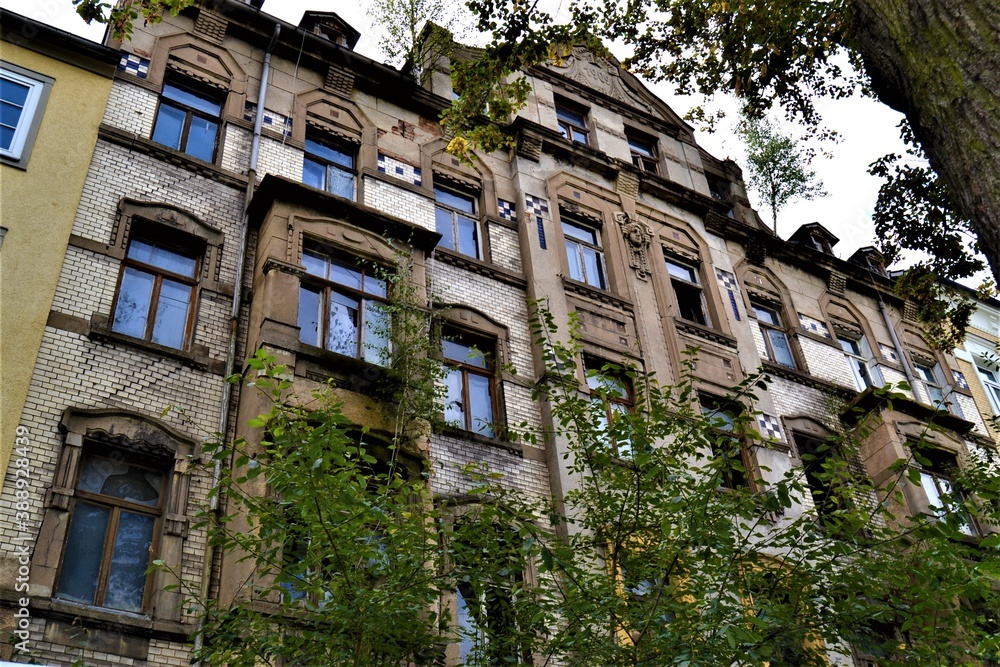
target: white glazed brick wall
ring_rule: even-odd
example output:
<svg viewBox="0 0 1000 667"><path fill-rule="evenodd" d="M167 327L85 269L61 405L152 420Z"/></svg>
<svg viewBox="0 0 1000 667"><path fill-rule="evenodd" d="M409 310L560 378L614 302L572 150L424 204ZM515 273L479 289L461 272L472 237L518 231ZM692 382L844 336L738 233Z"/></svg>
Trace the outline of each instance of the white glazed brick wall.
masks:
<svg viewBox="0 0 1000 667"><path fill-rule="evenodd" d="M216 430L224 385L218 376L191 368L177 361L146 353L129 346L94 341L78 334L46 327L21 420L30 432L32 474L29 483L29 525L37 528L41 522L45 492L51 486L55 468L64 445L63 437L57 427L66 407L93 408L116 408L156 418L197 440ZM191 529L182 558L182 575L188 585L197 586L206 551L204 531ZM13 557L13 540L18 530L14 520L14 485L9 477L0 500L0 535L4 536L0 557ZM198 506L206 501L210 482L207 475L193 468L189 506L192 515ZM175 410L163 416L162 411L171 405L184 409L183 415Z"/></svg>
<svg viewBox="0 0 1000 667"><path fill-rule="evenodd" d="M225 137L221 160L222 169L243 175L247 173L249 163L252 132L235 124L227 124L225 128Z"/></svg>
<svg viewBox="0 0 1000 667"><path fill-rule="evenodd" d="M907 382L905 374L893 368L888 367L884 365L880 365L879 370L885 383L897 385L898 383ZM908 394L911 392L905 392Z"/></svg>
<svg viewBox="0 0 1000 667"><path fill-rule="evenodd" d="M756 320L750 318L749 324L756 349L761 360L768 360L769 356L767 352L766 346L761 329Z"/></svg>
<svg viewBox="0 0 1000 667"><path fill-rule="evenodd" d="M93 313L110 313L121 263L117 259L69 245L64 259L52 305L53 310L78 317L89 321Z"/></svg>
<svg viewBox="0 0 1000 667"><path fill-rule="evenodd" d="M963 394L953 393L947 399L953 401L957 404L961 411L962 416L968 421L974 424L974 431L980 435L989 437L983 418L972 397L967 396Z"/></svg>
<svg viewBox="0 0 1000 667"><path fill-rule="evenodd" d="M810 373L816 377L853 389L857 389L853 375L843 352L832 347L812 340L804 336L799 336L800 345Z"/></svg>
<svg viewBox="0 0 1000 667"><path fill-rule="evenodd" d="M124 81L116 79L113 83L102 121L103 123L137 135L144 138L151 138L158 98L156 94L148 90Z"/></svg>
<svg viewBox="0 0 1000 667"><path fill-rule="evenodd" d="M502 267L519 273L523 270L517 232L506 227L494 224L489 226L491 258L494 263Z"/></svg>
<svg viewBox="0 0 1000 667"><path fill-rule="evenodd" d="M188 667L191 661L189 645L157 639L149 640L148 660L138 660L102 652L54 644L43 640L47 619L32 618L30 626L32 658L45 665L59 665L84 664L88 667Z"/></svg>
<svg viewBox="0 0 1000 667"><path fill-rule="evenodd" d="M837 421L834 417L830 397L820 391L780 377L773 377L768 389L768 393L771 397L777 414L781 416L809 416L833 428L837 427ZM786 433L790 441L792 436Z"/></svg>
<svg viewBox="0 0 1000 667"><path fill-rule="evenodd" d="M262 137L258 161L258 179L269 173L284 177L301 183L304 151L269 137ZM244 173L247 168L244 164Z"/></svg>
<svg viewBox="0 0 1000 667"><path fill-rule="evenodd" d="M524 291L517 288L439 261L434 261L430 270L431 289L434 297L447 304L463 304L478 309L508 328L510 347L510 361L521 378L531 378L534 372L530 345L531 339L526 298Z"/></svg>
<svg viewBox="0 0 1000 667"><path fill-rule="evenodd" d="M493 446L470 442L457 437L435 434L431 440L430 447L433 475L432 483L435 494L450 494L467 492L481 484L461 472L464 466L473 461L485 464L490 472L502 474L500 482L505 487L519 490L537 498L545 497L549 492L547 467L545 463L522 458L515 454Z"/></svg>
<svg viewBox="0 0 1000 667"><path fill-rule="evenodd" d="M392 185L370 177L366 177L364 190L365 194L365 205L374 208L428 230L436 231L434 199Z"/></svg>
<svg viewBox="0 0 1000 667"><path fill-rule="evenodd" d="M105 142L99 141L88 173L73 229L74 234L103 243L110 240L119 202L124 197L156 203L167 203L178 207L224 233L224 248L232 250L223 254L220 280L234 283L239 227L241 218L243 194L242 190L224 186L215 181L148 156Z"/></svg>

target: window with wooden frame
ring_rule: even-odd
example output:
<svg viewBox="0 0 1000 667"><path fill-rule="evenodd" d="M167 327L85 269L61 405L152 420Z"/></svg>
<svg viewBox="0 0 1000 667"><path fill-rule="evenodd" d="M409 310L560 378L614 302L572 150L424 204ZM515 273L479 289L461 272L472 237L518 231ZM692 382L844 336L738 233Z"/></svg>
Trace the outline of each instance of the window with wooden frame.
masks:
<svg viewBox="0 0 1000 667"><path fill-rule="evenodd" d="M601 233L599 228L593 224L574 217L566 213L560 213L561 218L570 278L600 289L608 289L606 274L604 252L601 245Z"/></svg>
<svg viewBox="0 0 1000 667"><path fill-rule="evenodd" d="M117 289L111 327L112 331L175 349L187 349L194 325L198 280L203 247L196 251L172 241L164 234L141 233L130 237L127 253L123 261Z"/></svg>
<svg viewBox="0 0 1000 667"><path fill-rule="evenodd" d="M164 85L154 123L152 141L208 162L213 162L217 144L224 94L220 91L203 87L192 81L174 77L167 80Z"/></svg>
<svg viewBox="0 0 1000 667"><path fill-rule="evenodd" d="M743 406L737 402L709 394L699 393L699 402L702 415L708 419L715 432L711 442L712 453L719 469L719 485L727 489L753 489L753 469L752 456L747 446L737 433L737 423L743 411Z"/></svg>
<svg viewBox="0 0 1000 667"><path fill-rule="evenodd" d="M703 288L700 281L698 265L690 260L683 259L664 250L664 257L665 263L669 276L678 316L682 319L705 326L711 326L711 322L708 316Z"/></svg>
<svg viewBox="0 0 1000 667"><path fill-rule="evenodd" d="M584 364L586 379L597 420L600 425L600 436L611 449L613 454L619 458L631 458L633 454L632 442L622 430L618 422L621 417L634 412L635 402L632 383L622 368L595 358L585 357Z"/></svg>
<svg viewBox="0 0 1000 667"><path fill-rule="evenodd" d="M818 519L825 525L833 519L835 512L843 508L841 499L837 491L841 477L844 483L848 483L846 463L839 450L833 442L798 432L793 432L793 439L800 458L805 479Z"/></svg>
<svg viewBox="0 0 1000 667"><path fill-rule="evenodd" d="M446 366L445 383L445 421L463 430L487 437L495 437L496 407L495 394L495 360L496 340L453 328L446 328L442 334L442 355Z"/></svg>
<svg viewBox="0 0 1000 667"><path fill-rule="evenodd" d="M477 208L478 198L470 193L447 187L435 186L434 190L436 203L435 216L436 231L443 236L438 246L478 259L482 257Z"/></svg>
<svg viewBox="0 0 1000 667"><path fill-rule="evenodd" d="M979 535L978 527L972 517L960 507L964 500L962 492L956 488L954 481L959 468L957 454L940 449L912 444L911 449L914 461L919 469L920 485L926 497L928 508L933 515L942 518L954 514L959 518L961 532L969 536Z"/></svg>
<svg viewBox="0 0 1000 667"><path fill-rule="evenodd" d="M586 145L590 145L590 135L586 117L588 113L587 109L575 103L556 97L555 106L559 131L562 136L572 141Z"/></svg>
<svg viewBox="0 0 1000 667"><path fill-rule="evenodd" d="M84 604L140 613L147 609L149 600L148 569L156 551L161 518L163 514L165 487L169 465L154 465L145 457L137 457L122 450L85 442L70 510L69 525L56 590L56 597Z"/></svg>
<svg viewBox="0 0 1000 667"><path fill-rule="evenodd" d="M765 346L769 360L786 367L797 368L778 304L766 303L756 299L751 299L751 307L756 317Z"/></svg>
<svg viewBox="0 0 1000 667"><path fill-rule="evenodd" d="M632 130L626 129L626 136L633 165L643 171L658 174L660 173L659 164L659 158L656 140L652 137Z"/></svg>
<svg viewBox="0 0 1000 667"><path fill-rule="evenodd" d="M864 334L834 325L834 330L838 343L844 352L849 367L855 382L856 390L862 391L869 387L876 386L867 362L871 357L871 350Z"/></svg>
<svg viewBox="0 0 1000 667"><path fill-rule="evenodd" d="M949 411L963 418L961 410L956 401L946 399L947 385L942 379L942 372L941 365L934 361L915 358L913 366L916 377L923 381L931 405L936 408Z"/></svg>
<svg viewBox="0 0 1000 667"><path fill-rule="evenodd" d="M458 519L448 539L455 582L453 623L457 638L457 664L510 665L532 664L531 654L524 645L527 621L521 617L517 598L525 595L526 577L526 565L520 551L520 540L513 530L498 525L491 531L478 526L474 533Z"/></svg>
<svg viewBox="0 0 1000 667"><path fill-rule="evenodd" d="M301 342L376 364L387 364L390 347L390 320L387 309L387 285L378 268L347 256L337 255L317 245L303 249L302 260L305 270L299 293L298 324Z"/></svg>
<svg viewBox="0 0 1000 667"><path fill-rule="evenodd" d="M310 130L305 138L305 153L303 161L303 183L353 201L356 197L356 170L355 161L356 149L342 142L338 142L329 137Z"/></svg>

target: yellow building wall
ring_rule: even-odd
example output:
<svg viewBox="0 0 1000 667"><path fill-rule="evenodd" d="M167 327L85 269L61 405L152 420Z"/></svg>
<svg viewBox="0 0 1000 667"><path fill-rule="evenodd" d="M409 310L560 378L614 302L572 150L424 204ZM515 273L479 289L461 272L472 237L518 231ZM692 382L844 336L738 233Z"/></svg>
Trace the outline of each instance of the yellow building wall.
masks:
<svg viewBox="0 0 1000 667"><path fill-rule="evenodd" d="M8 230L0 248L0 486L6 473L35 362L65 254L69 237L112 82L110 76L104 76L5 41L0 41L0 59L54 79L35 142L25 170L0 163L0 225Z"/></svg>

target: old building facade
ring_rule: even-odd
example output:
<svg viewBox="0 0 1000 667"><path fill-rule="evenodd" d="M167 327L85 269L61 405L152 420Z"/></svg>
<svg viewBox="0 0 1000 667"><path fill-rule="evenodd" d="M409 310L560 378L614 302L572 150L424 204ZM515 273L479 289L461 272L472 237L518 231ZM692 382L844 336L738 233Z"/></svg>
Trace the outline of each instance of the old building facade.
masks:
<svg viewBox="0 0 1000 667"><path fill-rule="evenodd" d="M367 387L378 374L386 283L373 266L391 267L400 252L412 260L409 281L440 317L448 375L446 427L413 444L411 455L429 467L435 493L460 494L474 484L460 469L469 461L486 462L509 485L540 497L559 497L578 482L563 463L567 444L556 438L534 444L505 437L505 424L545 432L551 409L531 391L545 367L529 330L530 304L541 299L563 329L575 312L582 325L581 391L588 390L584 369L624 360L670 383L693 347L699 400L707 412L734 385L762 366L774 379L758 403L757 427L769 444L744 450L746 467L778 477L801 464L812 443L840 428L833 406L849 403L871 386L909 379L912 399L895 404L855 465L877 482L906 453L909 440L935 405L953 413L934 436L942 462L964 463L987 431L970 384L968 359L933 352L872 252L861 251L846 262L832 254L837 239L819 224L805 225L788 241L773 237L748 204L736 165L715 159L696 144L690 127L624 69L579 49L558 65L530 70L531 96L511 125L518 146L508 155L480 155L472 166L453 158L437 118L454 96L445 59L427 70L421 81L355 53L356 31L333 14L307 12L295 27L237 0L200 4L156 25L138 25L120 54L20 421L31 436L33 476L23 497L7 477L1 502L26 514L3 513L3 534L29 536L32 651L45 664L187 665L194 622L166 570L144 574L153 552L187 589L231 599L253 575L247 564L214 555L193 520L196 507L211 506L212 466L195 465L203 438L217 432L261 438L243 425L265 407L256 396L223 382L253 350L264 347L289 368L301 394L333 377L351 419L377 433L390 431ZM933 512L935 483L947 470L930 470L905 490L906 512ZM5 545L0 597L10 610L16 607L17 548ZM807 495L793 512L816 511ZM831 653L831 663L851 664L852 656Z"/></svg>

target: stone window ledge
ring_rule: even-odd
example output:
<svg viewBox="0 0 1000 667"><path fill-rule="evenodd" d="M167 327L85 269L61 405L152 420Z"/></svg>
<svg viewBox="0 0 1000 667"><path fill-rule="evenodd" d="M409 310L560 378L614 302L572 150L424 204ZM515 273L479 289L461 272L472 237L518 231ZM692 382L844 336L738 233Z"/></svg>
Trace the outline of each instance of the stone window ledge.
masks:
<svg viewBox="0 0 1000 667"><path fill-rule="evenodd" d="M111 330L108 315L96 313L91 316L89 336L93 339L128 345L164 357L174 359L194 368L218 375L225 375L225 365L223 361L210 358L208 348L203 345L193 345L190 351L173 348L122 334Z"/></svg>

